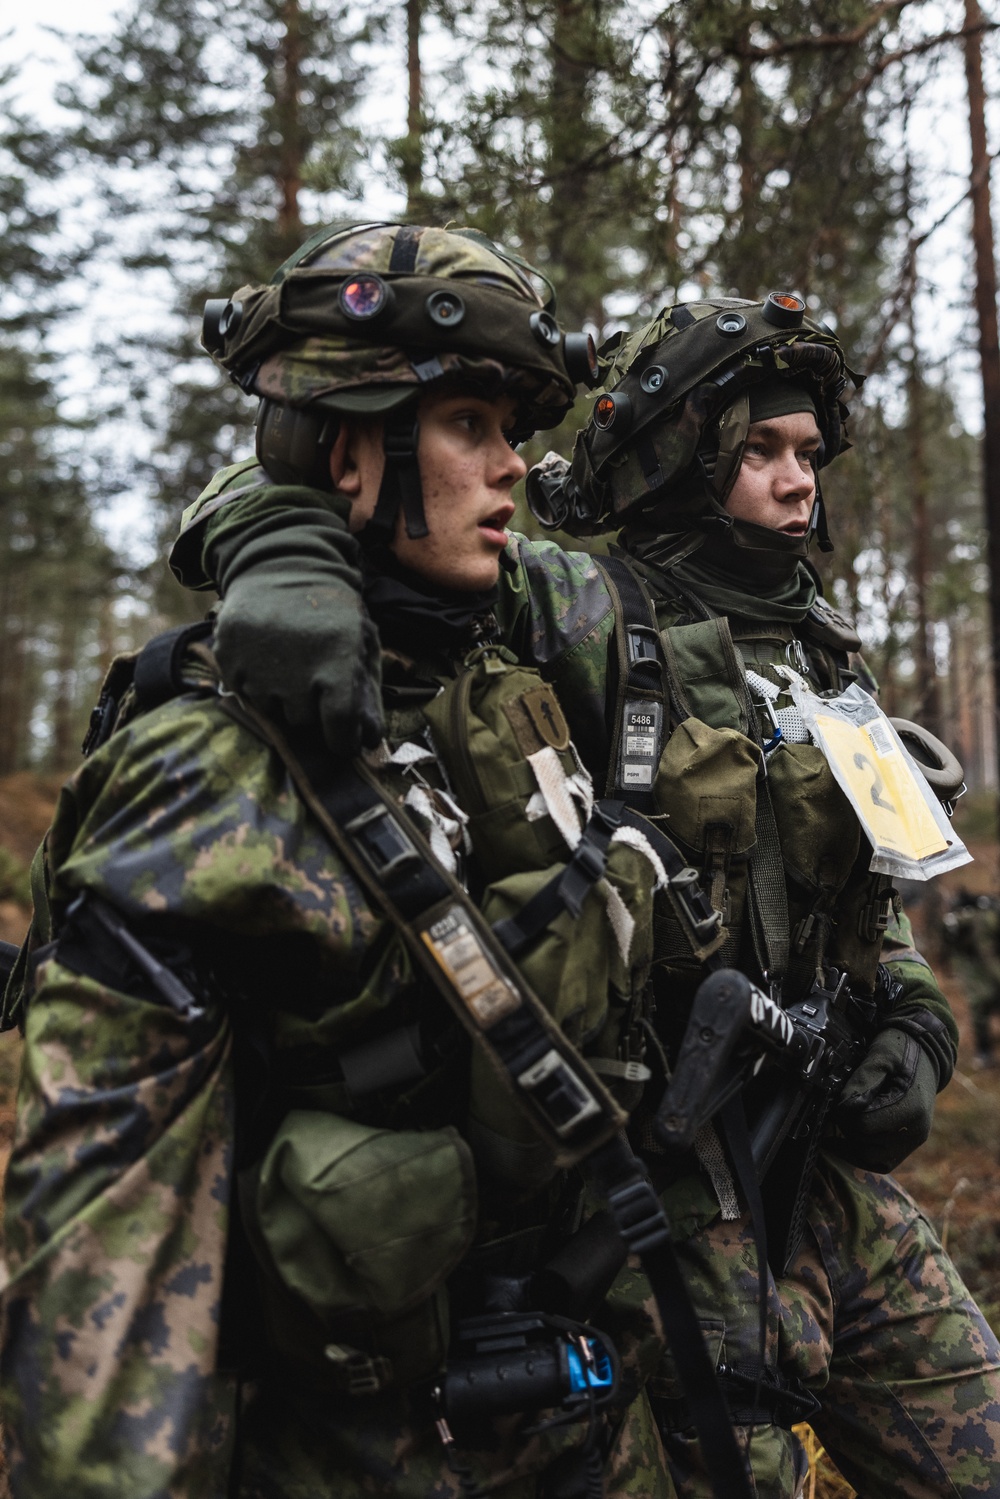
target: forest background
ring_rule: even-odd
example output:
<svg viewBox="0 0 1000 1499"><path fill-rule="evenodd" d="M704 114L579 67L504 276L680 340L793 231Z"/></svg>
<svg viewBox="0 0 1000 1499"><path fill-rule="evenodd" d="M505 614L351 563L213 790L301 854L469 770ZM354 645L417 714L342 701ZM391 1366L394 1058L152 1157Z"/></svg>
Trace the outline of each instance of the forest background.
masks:
<svg viewBox="0 0 1000 1499"><path fill-rule="evenodd" d="M990 157L971 173L966 69L970 42L983 57L988 122L998 74L995 7L966 0L505 0L126 0L97 34L63 36L61 84L41 110L14 30L0 40L0 166L0 936L20 936L30 858L62 774L73 765L99 683L113 656L212 602L179 590L162 561L182 511L219 467L251 452L253 409L197 347L203 301L263 278L318 225L344 216L473 224L541 266L555 285L565 327L589 326L598 340L678 299L795 289L840 335L866 385L853 403L852 450L824 479L837 551L821 563L830 596L858 619L888 712L920 719L953 745L968 769L962 828L981 857L969 879L977 890L995 889L994 815L997 750L988 622L988 553L982 491L983 406L977 355L971 191L988 183ZM973 1288L1000 1328L1000 1074L970 1074L965 1050L931 1142L906 1169ZM561 428L528 448L529 462L551 445L566 453L590 408L585 396ZM0 1048L0 1137L9 1127L17 1048ZM941 899L924 904L924 935L933 950ZM844 1492L820 1463L813 1492ZM962 994L945 974L964 1025Z"/></svg>
<svg viewBox="0 0 1000 1499"><path fill-rule="evenodd" d="M101 33L63 39L73 61L42 121L14 60L0 76L0 772L61 771L73 764L95 691L112 656L210 601L181 593L162 562L180 514L218 467L251 451L253 409L197 348L202 301L268 275L314 226L344 215L472 223L539 263L556 285L563 322L604 336L679 297L794 289L840 334L867 386L854 404L853 451L826 480L837 550L823 565L832 597L858 617L888 711L920 718L955 745L975 790L995 785L995 739L987 641L987 572L980 482L981 404L975 372L964 39L973 32L995 76L995 21L972 0L640 0L628 6L577 0L126 0ZM567 452L590 404L586 398L548 444Z"/></svg>

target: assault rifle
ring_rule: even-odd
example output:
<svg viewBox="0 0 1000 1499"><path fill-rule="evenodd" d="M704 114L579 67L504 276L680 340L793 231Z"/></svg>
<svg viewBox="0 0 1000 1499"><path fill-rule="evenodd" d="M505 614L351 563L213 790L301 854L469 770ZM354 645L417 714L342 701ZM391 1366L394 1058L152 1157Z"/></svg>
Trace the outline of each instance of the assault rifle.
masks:
<svg viewBox="0 0 1000 1499"><path fill-rule="evenodd" d="M845 974L828 967L802 1000L784 1010L739 971L725 968L710 975L697 990L675 1066L657 1111L657 1130L664 1144L679 1151L690 1149L701 1126L771 1063L776 1087L750 1123L750 1141L755 1173L762 1186L767 1224L768 1258L776 1275L784 1273L800 1242L812 1175L827 1114L850 1074L863 1059L875 1027L877 1004L851 995Z"/></svg>

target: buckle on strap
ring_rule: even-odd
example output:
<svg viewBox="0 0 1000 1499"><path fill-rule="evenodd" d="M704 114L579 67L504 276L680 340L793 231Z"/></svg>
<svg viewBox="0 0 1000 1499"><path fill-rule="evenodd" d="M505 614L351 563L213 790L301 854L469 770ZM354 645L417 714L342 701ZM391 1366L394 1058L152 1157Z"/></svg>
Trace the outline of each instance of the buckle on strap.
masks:
<svg viewBox="0 0 1000 1499"><path fill-rule="evenodd" d="M695 935L700 942L710 939L722 924L722 913L711 907L702 889L698 872L690 866L668 877L669 889L682 904L688 920Z"/></svg>
<svg viewBox="0 0 1000 1499"><path fill-rule="evenodd" d="M627 627L626 638L627 655L630 666L639 664L652 663L658 668L658 638L656 633L650 626L631 624Z"/></svg>
<svg viewBox="0 0 1000 1499"><path fill-rule="evenodd" d="M669 1226L658 1198L650 1182L640 1177L612 1187L607 1193L607 1201L617 1230L631 1252L641 1254L670 1239Z"/></svg>
<svg viewBox="0 0 1000 1499"><path fill-rule="evenodd" d="M387 463L400 463L416 458L419 438L419 423L415 418L386 422L383 433L383 450Z"/></svg>
<svg viewBox="0 0 1000 1499"><path fill-rule="evenodd" d="M392 1378L392 1365L390 1360L382 1356L370 1356L350 1347L331 1343L325 1346L324 1354L333 1365L336 1382L349 1395L375 1394L388 1385Z"/></svg>
<svg viewBox="0 0 1000 1499"><path fill-rule="evenodd" d="M403 872L422 862L420 854L405 830L384 804L379 803L362 812L344 825L344 830L353 840L374 874L383 883L393 880Z"/></svg>

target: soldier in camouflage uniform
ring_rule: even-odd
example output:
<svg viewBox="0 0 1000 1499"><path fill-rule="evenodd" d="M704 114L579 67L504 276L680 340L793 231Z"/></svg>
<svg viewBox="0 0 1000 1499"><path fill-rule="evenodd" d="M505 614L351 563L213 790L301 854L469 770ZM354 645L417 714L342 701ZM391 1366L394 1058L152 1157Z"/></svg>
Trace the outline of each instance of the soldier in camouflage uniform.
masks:
<svg viewBox="0 0 1000 1499"><path fill-rule="evenodd" d="M654 811L701 870L729 932L728 958L758 979L780 980L785 998L800 998L823 965L835 964L860 994L882 996L878 1028L836 1111L810 1198L807 1230L790 1265L769 1278L767 1376L756 1386L758 1261L751 1225L711 1150L687 1169L659 1160L668 1211L705 1328L729 1383L733 1416L749 1440L758 1494L788 1499L803 1483L803 1459L788 1428L804 1410L803 1391L817 1398L812 1424L862 1496L986 1495L1000 1492L1000 1349L921 1212L887 1173L928 1135L935 1093L952 1074L955 1022L885 877L869 874L870 847L818 748L804 735L776 736L779 666L791 662L817 689L837 689L855 679L872 687L852 624L826 602L806 555L813 540L829 545L818 474L844 447L845 360L834 335L807 320L796 297L776 297L767 304L708 302L677 306L605 350L607 387L578 442L572 466L550 461L530 480L536 513L581 536L621 526L624 555L652 601L667 658L671 733L648 781ZM599 784L622 785L616 684L628 668L607 577L588 555L514 536L500 573L500 613L508 643L557 685L578 745ZM214 536L239 527L246 467L224 472L186 519L174 556L175 571L192 587L219 580ZM693 1498L707 1493L703 1461L669 1354L653 1382L657 1414L678 1493ZM657 924L657 1028L668 1051L676 1045L698 974L665 918ZM284 684L273 671L255 688L280 710ZM232 650L239 657L244 626L236 599ZM286 493L284 526L293 538L297 501ZM297 633L288 630L283 655L296 655ZM659 1146L651 1133L645 1141L655 1171Z"/></svg>
<svg viewBox="0 0 1000 1499"><path fill-rule="evenodd" d="M537 1407L485 1423L455 1453L431 1393L448 1356L448 1321L492 1308L482 1298L518 1295L580 1221L580 1188L496 1081L325 830L299 767L319 734L306 726L291 750L222 678L203 629L176 631L114 667L95 717L90 756L66 786L36 868L34 926L6 998L6 1019L24 1024L24 1066L5 1204L7 1275L1 1397L11 1488L16 1499L47 1499L64 1489L96 1499L357 1499L374 1495L545 1499L603 1492L671 1499L664 1458L633 1356L604 1423L553 1424ZM362 703L338 742L374 744L368 763L424 831L442 866L476 879L486 920L502 919L567 870L593 801L550 688L487 643L511 485L525 472L509 438L557 421L573 399L573 351L520 267L475 235L381 226L325 232L284 266L272 285L238 294L261 390L277 399L300 379L323 384L322 418L301 424L274 398L259 427L274 465L307 452L337 547L314 545L311 576L294 584L267 509L290 492L249 478L241 528L217 554L238 604L240 574L255 577L258 600L309 624L336 589L362 581L386 649L384 698L355 681ZM561 904L522 961L525 974L622 1104L635 1101L655 867L645 842L614 835L575 916ZM355 601L337 619L339 649L372 664L374 637ZM334 684L307 704L316 717L344 706ZM478 800L455 802L468 763L478 767ZM643 1314L644 1362L656 1361L655 1327Z"/></svg>
<svg viewBox="0 0 1000 1499"><path fill-rule="evenodd" d="M969 1008L975 1049L974 1063L978 1069L995 1066L995 1052L991 1024L992 1017L1000 1013L1000 905L995 897L960 890L943 921L943 929L951 960L959 976Z"/></svg>

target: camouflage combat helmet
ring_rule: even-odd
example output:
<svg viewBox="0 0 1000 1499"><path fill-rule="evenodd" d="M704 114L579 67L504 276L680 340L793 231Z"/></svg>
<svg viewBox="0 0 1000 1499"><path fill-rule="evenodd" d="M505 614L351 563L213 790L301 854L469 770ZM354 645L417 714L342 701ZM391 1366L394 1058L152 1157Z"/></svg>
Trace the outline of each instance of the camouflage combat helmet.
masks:
<svg viewBox="0 0 1000 1499"><path fill-rule="evenodd" d="M552 458L528 475L528 503L542 524L583 536L621 527L650 526L675 533L703 531L723 520L743 547L783 545L803 553L818 530L821 548L830 550L819 486L810 529L805 538L781 537L727 515L724 506L740 467L750 419L750 393L754 386L784 378L804 387L811 399L823 442L814 463L817 471L849 446L844 428L848 411L842 400L849 377L857 387L862 381L848 369L840 343L829 328L806 317L803 299L788 293L772 293L761 302L723 298L670 306L635 334L616 334L600 351L604 388L577 440L571 466Z"/></svg>
<svg viewBox="0 0 1000 1499"><path fill-rule="evenodd" d="M564 334L553 316L553 298L544 301L532 285L533 268L473 230L446 230L402 224L351 222L321 229L281 266L268 285L243 287L228 301L215 298L206 304L202 343L242 389L262 397L257 424L257 456L273 480L330 488L329 452L343 415L379 414L384 418L385 473L375 514L363 540L390 541L401 507L410 537L426 534L417 457L417 399L436 381L458 376L491 398L506 392L517 397L516 442L538 429L556 426L573 402L577 381L597 382L596 352L588 334Z"/></svg>

